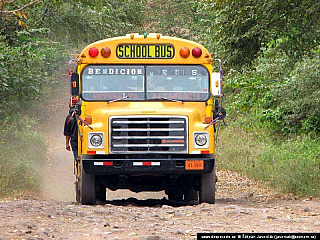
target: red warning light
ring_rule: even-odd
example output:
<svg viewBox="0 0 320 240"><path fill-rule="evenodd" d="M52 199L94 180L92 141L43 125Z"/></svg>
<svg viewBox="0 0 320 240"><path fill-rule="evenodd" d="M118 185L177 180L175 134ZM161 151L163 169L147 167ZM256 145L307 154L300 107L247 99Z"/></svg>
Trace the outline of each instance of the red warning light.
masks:
<svg viewBox="0 0 320 240"><path fill-rule="evenodd" d="M95 57L98 56L99 52L99 50L97 48L93 47L89 49L89 54L91 57Z"/></svg>
<svg viewBox="0 0 320 240"><path fill-rule="evenodd" d="M193 47L192 54L195 58L199 58L202 54L202 50L198 47L195 47L194 49Z"/></svg>

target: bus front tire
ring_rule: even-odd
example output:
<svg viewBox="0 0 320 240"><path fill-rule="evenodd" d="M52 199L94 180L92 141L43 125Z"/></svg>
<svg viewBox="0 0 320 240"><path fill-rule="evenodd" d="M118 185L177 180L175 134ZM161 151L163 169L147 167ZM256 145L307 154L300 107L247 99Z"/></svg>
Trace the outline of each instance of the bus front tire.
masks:
<svg viewBox="0 0 320 240"><path fill-rule="evenodd" d="M200 182L200 184L199 199L200 203L207 203L214 204L215 202L215 190L216 178L215 167L211 173L202 174Z"/></svg>
<svg viewBox="0 0 320 240"><path fill-rule="evenodd" d="M80 185L80 203L86 205L94 205L96 201L95 176L96 175L84 173L86 172L84 171L83 167L83 163L81 166Z"/></svg>

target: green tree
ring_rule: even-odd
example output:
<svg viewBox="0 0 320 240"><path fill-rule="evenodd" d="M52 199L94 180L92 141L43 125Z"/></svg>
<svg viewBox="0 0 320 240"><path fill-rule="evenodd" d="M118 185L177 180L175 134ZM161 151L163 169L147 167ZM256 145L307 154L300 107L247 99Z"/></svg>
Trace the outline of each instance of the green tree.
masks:
<svg viewBox="0 0 320 240"><path fill-rule="evenodd" d="M320 38L320 34L319 30L320 22L319 16L320 12L320 3L312 0L265 0L261 1L255 0L243 0L239 1L227 0L206 0L202 7L203 11L209 11L211 15L211 27L207 30L213 38L212 45L214 45L216 50L219 50L219 55L226 60L228 67L240 70L244 66L248 66L252 65L253 60L259 56L263 47L269 47L270 43L274 43L278 49L284 51L289 55L296 58L300 58L309 53L311 49L319 45Z"/></svg>

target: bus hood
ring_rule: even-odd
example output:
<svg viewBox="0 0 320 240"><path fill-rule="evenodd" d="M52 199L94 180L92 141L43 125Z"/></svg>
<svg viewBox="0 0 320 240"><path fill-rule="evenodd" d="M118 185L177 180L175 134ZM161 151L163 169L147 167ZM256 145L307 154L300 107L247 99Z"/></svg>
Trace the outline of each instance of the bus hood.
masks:
<svg viewBox="0 0 320 240"><path fill-rule="evenodd" d="M117 102L106 104L109 106L104 106L100 108L96 108L90 114L93 119L93 122L105 122L105 119L111 116L121 116L144 115L171 115L188 116L189 121L200 122L203 116L205 106L204 102L191 103L169 102L133 102L127 103L123 102L119 103Z"/></svg>

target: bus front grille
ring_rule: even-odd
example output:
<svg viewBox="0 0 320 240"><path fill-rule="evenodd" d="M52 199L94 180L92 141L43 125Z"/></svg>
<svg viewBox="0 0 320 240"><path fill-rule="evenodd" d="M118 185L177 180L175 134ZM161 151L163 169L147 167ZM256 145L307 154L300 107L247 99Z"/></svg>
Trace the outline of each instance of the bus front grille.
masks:
<svg viewBox="0 0 320 240"><path fill-rule="evenodd" d="M187 151L188 131L187 122L187 117L181 116L117 116L115 117L110 117L109 123L110 129L109 142L110 152L113 153L186 153Z"/></svg>

